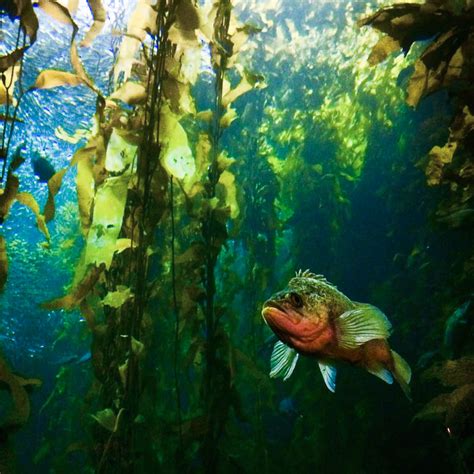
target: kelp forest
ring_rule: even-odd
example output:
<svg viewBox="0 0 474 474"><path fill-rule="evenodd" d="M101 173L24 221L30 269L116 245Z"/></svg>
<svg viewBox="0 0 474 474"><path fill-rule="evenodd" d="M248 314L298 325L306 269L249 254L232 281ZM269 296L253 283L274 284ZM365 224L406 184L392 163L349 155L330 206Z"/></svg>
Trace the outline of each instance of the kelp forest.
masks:
<svg viewBox="0 0 474 474"><path fill-rule="evenodd" d="M1 0L0 13L0 473L187 473L468 474L474 470L474 159L474 3L470 0L381 1L319 0ZM370 302L385 313L393 326L390 342L411 365L411 401L396 383L390 385L351 364L341 364L334 394L326 388L315 358L302 356L290 380L269 377L275 336L262 317L263 303L307 269L326 278L353 301Z"/></svg>

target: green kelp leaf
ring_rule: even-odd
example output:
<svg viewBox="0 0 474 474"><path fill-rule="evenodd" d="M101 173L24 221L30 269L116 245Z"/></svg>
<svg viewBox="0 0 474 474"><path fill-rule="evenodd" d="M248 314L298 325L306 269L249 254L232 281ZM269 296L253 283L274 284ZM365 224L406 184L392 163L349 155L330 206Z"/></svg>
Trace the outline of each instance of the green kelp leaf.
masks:
<svg viewBox="0 0 474 474"><path fill-rule="evenodd" d="M127 378L129 362L129 359L126 359L126 360L123 364L119 365L118 369L120 378L123 386L125 388L127 384Z"/></svg>
<svg viewBox="0 0 474 474"><path fill-rule="evenodd" d="M2 291L6 283L8 274L8 257L7 252L6 241L4 237L0 235L0 292Z"/></svg>
<svg viewBox="0 0 474 474"><path fill-rule="evenodd" d="M63 178L68 169L69 168L63 168L57 172L49 179L48 183L48 196L46 204L43 212L45 221L46 223L51 221L55 215L55 203L54 199L56 195L59 191L62 183Z"/></svg>
<svg viewBox="0 0 474 474"><path fill-rule="evenodd" d="M108 292L102 301L104 306L109 306L113 308L118 308L134 297L134 295L131 291L131 289L127 287L122 285L117 285L116 291Z"/></svg>
<svg viewBox="0 0 474 474"><path fill-rule="evenodd" d="M223 116L221 117L220 122L220 126L221 128L225 128L229 127L234 120L238 117L236 110L230 107L229 107Z"/></svg>
<svg viewBox="0 0 474 474"><path fill-rule="evenodd" d="M130 105L134 105L142 103L146 100L146 95L147 97L145 86L136 82L128 81L113 93L109 98L119 100L126 103Z"/></svg>
<svg viewBox="0 0 474 474"><path fill-rule="evenodd" d="M114 129L108 143L105 159L105 167L108 171L119 173L119 176L108 176L97 189L94 200L93 216L91 226L87 236L87 242L85 252L85 264L95 263L97 265L103 263L109 269L116 247L116 243L121 229L124 214L129 182L132 175L132 167L136 152L137 146L129 143L121 137L118 131Z"/></svg>
<svg viewBox="0 0 474 474"><path fill-rule="evenodd" d="M133 353L138 357L142 357L142 356L144 353L145 348L144 344L133 337L131 339L131 348Z"/></svg>
<svg viewBox="0 0 474 474"><path fill-rule="evenodd" d="M255 88L258 89L262 89L266 87L266 84L263 76L251 73L245 70L242 73L243 75L239 84L233 89L225 93L222 99L222 106L225 108L230 104L234 102L237 98L249 91Z"/></svg>
<svg viewBox="0 0 474 474"><path fill-rule="evenodd" d="M129 172L117 177L108 177L98 189L95 196L93 218L92 223L87 238L85 260L86 264L93 263L97 265L103 263L109 269L115 250L116 242L121 229L128 189L128 184L130 177Z"/></svg>
<svg viewBox="0 0 474 474"><path fill-rule="evenodd" d="M29 90L42 89L48 89L67 85L70 86L76 86L82 84L83 80L77 75L64 71L58 70L48 69L40 72L34 84Z"/></svg>
<svg viewBox="0 0 474 474"><path fill-rule="evenodd" d="M81 43L81 46L85 47L89 47L97 36L102 30L105 23L107 17L105 8L103 6L101 0L87 0L88 5L93 17L93 22L90 28Z"/></svg>
<svg viewBox="0 0 474 474"><path fill-rule="evenodd" d="M29 193L22 192L16 194L16 200L27 207L30 208L35 215L38 228L43 234L48 242L50 240L50 236L48 228L47 228L44 216L41 214L39 206L35 198Z"/></svg>
<svg viewBox="0 0 474 474"><path fill-rule="evenodd" d="M160 142L162 146L162 155L163 165L167 172L171 175L186 182L190 180L196 171L195 164L191 149L188 144L188 140L187 135L183 128L180 124L176 117L167 106L162 108L160 119Z"/></svg>
<svg viewBox="0 0 474 474"><path fill-rule="evenodd" d="M230 208L230 215L231 219L236 219L240 213L240 209L237 200L237 188L235 182L235 175L228 170L224 170L221 174L219 178L219 183L224 187L225 191L225 196L223 199L224 203Z"/></svg>
<svg viewBox="0 0 474 474"><path fill-rule="evenodd" d="M94 415L90 416L95 419L102 427L111 432L116 432L118 428L118 424L119 418L112 409L106 407L106 409L99 411Z"/></svg>
<svg viewBox="0 0 474 474"><path fill-rule="evenodd" d="M98 267L94 266L87 271L79 282L67 295L41 304L41 308L49 310L64 309L68 311L75 309L92 290L97 282L103 270L103 266Z"/></svg>
<svg viewBox="0 0 474 474"><path fill-rule="evenodd" d="M121 238L116 240L115 251L118 254L123 252L123 251L132 247L132 240L129 238Z"/></svg>

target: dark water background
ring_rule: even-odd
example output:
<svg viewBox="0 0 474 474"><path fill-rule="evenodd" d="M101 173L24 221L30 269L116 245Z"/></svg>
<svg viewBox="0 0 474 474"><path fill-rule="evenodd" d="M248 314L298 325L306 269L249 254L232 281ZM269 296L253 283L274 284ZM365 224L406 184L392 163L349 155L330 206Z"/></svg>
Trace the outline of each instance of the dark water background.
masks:
<svg viewBox="0 0 474 474"><path fill-rule="evenodd" d="M390 94L371 95L343 89L352 82L343 76L350 70L331 68L331 61L315 62L316 55L332 56L344 39L345 18L357 19L367 8L358 1L348 13L344 3L282 2L269 14L275 25L256 37L254 49L244 54L250 66L266 76L267 88L246 94L235 103L240 117L223 136L223 146L237 161L234 169L241 191L249 192L267 184L281 202L247 204L245 216L222 253L218 273L222 286L230 272L239 276L233 301L225 301L239 319L225 321L232 341L252 358L262 370L268 371L271 349L270 330L262 325L257 330L255 355L249 350L255 307L284 286L295 270L308 268L324 275L354 301L369 302L381 308L395 326L391 344L413 367L413 403L407 402L398 386L389 386L362 370L344 366L338 373L338 386L335 395L325 389L315 360L302 359L289 381L272 380L258 390L245 365L238 367L236 386L241 398L243 418L233 414L221 447L231 461L223 464L222 472L381 473L464 473L460 449L467 438L450 439L442 421L412 420L426 402L441 392L437 385L423 380L415 362L426 353L441 349L445 318L470 294L469 277L457 279L472 245L471 229L447 229L435 224L434 213L448 189L427 187L423 170L417 163L435 145L445 143L450 116L449 98L442 93L425 99L415 112L403 103L403 92L394 110ZM82 245L75 202L74 170L66 178L57 201L58 215L50 227L53 244L50 250L40 248L42 239L29 212L15 205L10 219L0 228L8 243L11 270L6 288L0 299L2 350L17 372L41 378L44 386L32 395L31 422L16 436L16 448L23 472L53 472L55 445L64 445L63 437L72 441L91 422L88 412L80 406L91 380L90 363L68 364L67 388L54 404L38 412L50 395L65 358L85 355L91 343L80 314L40 310L38 304L60 294L70 281ZM79 126L87 129L96 104L93 95L83 87L64 90L38 91L27 97L20 110L24 123L17 126L15 145L25 141L29 154L38 149L58 168L66 165L76 146L61 141L53 135L58 124L71 133ZM329 90L333 101L344 92L357 99L361 112L371 124L363 129L368 142L360 175L356 180L340 180L344 204L335 199L335 190L310 169L316 163L335 173L346 168L334 164L341 145L323 122L302 120L303 127L312 127L300 140L293 138L285 145L274 138L273 127L288 128L295 124L298 110L319 109ZM31 83L39 70L47 66L68 69L67 37L59 26L39 13L43 31L25 58L25 83ZM117 38L108 31L99 37L92 49L80 51L97 84L105 91ZM284 37L291 42L286 20L292 20L310 38L295 49L269 54L263 48L273 43L277 26L285 31ZM293 171L276 177L270 166L259 166L269 142L281 161L299 145L301 162ZM20 169L21 189L32 193L42 203L47 197L47 187L36 182L28 162ZM259 289L248 286L254 258L268 267L267 287ZM208 75L195 88L198 109L204 109L210 95ZM274 125L265 108L284 110L282 126ZM241 19L256 19L250 2L239 8ZM264 212L274 213L280 223L276 230L265 225ZM87 472L85 457L78 453L74 472ZM170 371L170 359L158 359L153 370ZM108 7L111 23L120 26L121 11ZM384 126L376 114L381 110L391 119L392 127ZM347 52L342 55L341 65L355 60ZM45 454L34 464L34 458L46 442ZM68 339L56 340L66 326ZM285 207L292 206L292 216L287 217ZM302 91L315 90L310 99ZM267 254L273 242L275 255ZM254 418L258 405L261 420ZM182 405L188 406L186 390ZM268 122L262 133L261 122Z"/></svg>

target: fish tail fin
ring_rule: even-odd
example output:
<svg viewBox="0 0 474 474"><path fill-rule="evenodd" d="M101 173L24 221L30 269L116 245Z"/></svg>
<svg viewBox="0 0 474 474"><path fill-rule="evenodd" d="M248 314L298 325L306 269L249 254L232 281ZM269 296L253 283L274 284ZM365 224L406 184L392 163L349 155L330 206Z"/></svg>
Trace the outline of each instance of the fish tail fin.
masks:
<svg viewBox="0 0 474 474"><path fill-rule="evenodd" d="M412 401L411 395L411 391L409 385L411 378L411 369L409 365L398 353L391 349L391 353L393 358L394 366L393 375L400 385L403 391L409 400Z"/></svg>

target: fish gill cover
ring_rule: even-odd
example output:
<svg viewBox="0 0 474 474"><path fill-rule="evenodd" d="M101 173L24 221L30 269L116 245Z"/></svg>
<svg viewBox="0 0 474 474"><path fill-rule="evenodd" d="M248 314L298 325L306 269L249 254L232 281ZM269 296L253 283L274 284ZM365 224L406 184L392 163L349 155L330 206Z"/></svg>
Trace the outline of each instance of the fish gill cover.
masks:
<svg viewBox="0 0 474 474"><path fill-rule="evenodd" d="M1 420L0 472L321 472L328 473L471 472L474 464L472 427L473 277L472 233L473 213L473 7L470 1L384 2L257 0L170 0L129 2L90 0L9 0L0 3L0 189L0 268ZM369 301L385 313L395 328L390 341L412 366L412 403L374 378L349 367L339 373L336 393L328 392L317 372L315 359L301 360L288 382L270 379L270 356L275 341L260 315L263 302L282 288L300 267L322 274L353 301Z"/></svg>

